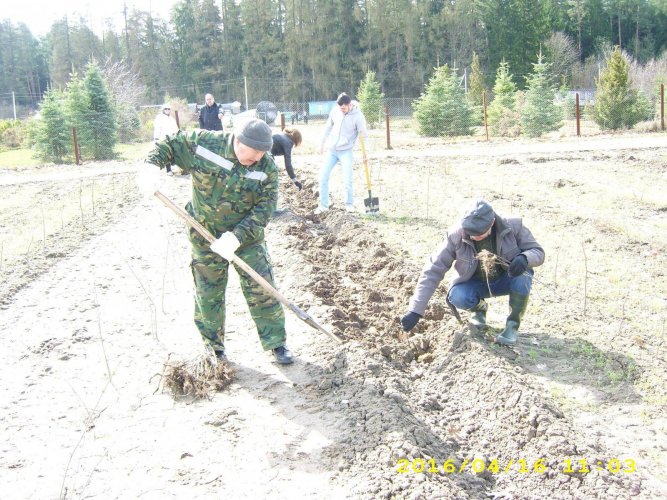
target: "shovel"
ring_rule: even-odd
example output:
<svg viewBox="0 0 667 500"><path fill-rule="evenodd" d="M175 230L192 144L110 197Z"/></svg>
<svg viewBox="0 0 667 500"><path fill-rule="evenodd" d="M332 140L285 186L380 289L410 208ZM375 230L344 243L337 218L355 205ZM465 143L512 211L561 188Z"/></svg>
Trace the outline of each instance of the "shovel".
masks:
<svg viewBox="0 0 667 500"><path fill-rule="evenodd" d="M364 141L362 136L360 134L359 139L361 147L364 166L365 170L365 174L366 182L368 190L368 198L364 200L365 210L367 214L378 213L379 211L379 200L377 197L373 198L371 192L371 184L368 163Z"/></svg>
<svg viewBox="0 0 667 500"><path fill-rule="evenodd" d="M344 342L344 339L337 335L326 330L304 311L290 301L279 292L259 274L240 258L234 254L231 262L242 269L246 273L254 280L265 290L285 306L291 310L297 317L315 329L340 343ZM194 219L184 210L176 205L167 197L158 190L153 194L191 227L210 243L214 242L215 238L207 229Z"/></svg>

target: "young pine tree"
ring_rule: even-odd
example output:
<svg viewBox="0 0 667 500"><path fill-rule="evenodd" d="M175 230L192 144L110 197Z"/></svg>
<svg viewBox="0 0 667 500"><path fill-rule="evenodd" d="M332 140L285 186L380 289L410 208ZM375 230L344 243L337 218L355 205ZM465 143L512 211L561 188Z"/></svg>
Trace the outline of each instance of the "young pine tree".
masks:
<svg viewBox="0 0 667 500"><path fill-rule="evenodd" d="M88 97L83 82L76 73L72 73L66 88L64 108L69 128L76 128L77 132L77 140L79 147L79 152L82 158L93 158L93 146L90 113L90 106Z"/></svg>
<svg viewBox="0 0 667 500"><path fill-rule="evenodd" d="M524 134L533 137L538 137L547 132L559 129L562 125L562 112L559 107L554 104L554 100L556 91L551 83L548 72L549 64L545 62L540 52L537 63L533 64L533 72L527 78L527 88L525 94L525 103L520 112L522 130Z"/></svg>
<svg viewBox="0 0 667 500"><path fill-rule="evenodd" d="M465 98L464 91L459 85L459 80L454 70L452 70L446 65L435 68L435 72L429 81L423 94L413 103L414 115L418 125L418 131L420 135L433 137L442 136L473 135L473 109Z"/></svg>
<svg viewBox="0 0 667 500"><path fill-rule="evenodd" d="M367 72L358 89L357 94L361 109L367 121L369 128L375 128L382 120L382 115L384 94L380 90L380 86L376 79L375 73L371 71Z"/></svg>
<svg viewBox="0 0 667 500"><path fill-rule="evenodd" d="M90 115L90 135L93 157L96 160L105 160L114 158L114 147L117 141L115 115L111 98L98 66L94 61L88 65L84 81L84 85L89 104Z"/></svg>
<svg viewBox="0 0 667 500"><path fill-rule="evenodd" d="M71 130L68 126L64 108L64 97L61 91L52 89L46 92L40 106L40 114L41 118L37 127L35 138L35 147L38 158L56 163L63 163L71 150Z"/></svg>
<svg viewBox="0 0 667 500"><path fill-rule="evenodd" d="M633 88L629 77L629 65L623 57L619 48L615 47L607 62L607 66L596 83L596 89L595 104L593 108L593 118L601 129L614 130L625 128L631 128L640 121L647 118L647 109L646 98L637 89Z"/></svg>
<svg viewBox="0 0 667 500"><path fill-rule="evenodd" d="M493 89L494 98L488 108L488 123L491 129L493 135L502 136L517 136L520 132L520 117L515 108L515 100L517 88L509 71L509 64L504 60L502 60L496 72L496 77Z"/></svg>

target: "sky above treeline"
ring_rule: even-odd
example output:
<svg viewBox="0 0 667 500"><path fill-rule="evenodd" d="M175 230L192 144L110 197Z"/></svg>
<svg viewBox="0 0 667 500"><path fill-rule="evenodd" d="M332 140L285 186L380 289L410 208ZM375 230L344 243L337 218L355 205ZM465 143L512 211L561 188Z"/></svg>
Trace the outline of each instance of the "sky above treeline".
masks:
<svg viewBox="0 0 667 500"><path fill-rule="evenodd" d="M54 22L59 20L67 15L73 22L78 21L79 17L86 18L87 26L97 34L100 35L107 19L111 19L117 31L123 27L123 13L124 5L127 5L128 13L133 9L147 11L167 20L171 9L178 0L8 0L2 2L2 8L0 8L0 19L10 19L14 24L25 23L34 36L40 37L46 34Z"/></svg>

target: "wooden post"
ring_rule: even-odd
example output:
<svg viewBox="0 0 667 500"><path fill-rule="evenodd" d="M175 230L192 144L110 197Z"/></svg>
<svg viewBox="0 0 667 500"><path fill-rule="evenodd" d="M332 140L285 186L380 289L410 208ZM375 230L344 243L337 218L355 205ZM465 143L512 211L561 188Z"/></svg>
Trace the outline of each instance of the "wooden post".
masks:
<svg viewBox="0 0 667 500"><path fill-rule="evenodd" d="M576 128L576 132L578 137L582 136L581 135L580 126L580 106L579 93L576 93L575 98L575 106Z"/></svg>
<svg viewBox="0 0 667 500"><path fill-rule="evenodd" d="M75 161L77 165L80 165L81 163L79 149L77 134L77 130L75 126L72 129L75 157Z"/></svg>
<svg viewBox="0 0 667 500"><path fill-rule="evenodd" d="M281 130L282 132L285 128L285 117L284 113L281 112L280 114Z"/></svg>
<svg viewBox="0 0 667 500"><path fill-rule="evenodd" d="M178 129L180 130L180 124L178 110L174 110L174 114L175 120L177 124Z"/></svg>
<svg viewBox="0 0 667 500"><path fill-rule="evenodd" d="M665 128L665 99L664 84L661 84L661 128L664 132Z"/></svg>
<svg viewBox="0 0 667 500"><path fill-rule="evenodd" d="M385 105L385 110L386 132L386 149L391 150L393 149L391 145L390 134L390 117L388 105Z"/></svg>
<svg viewBox="0 0 667 500"><path fill-rule="evenodd" d="M483 92L483 113L485 130L486 140L488 143L489 139L488 124L487 113L486 92Z"/></svg>

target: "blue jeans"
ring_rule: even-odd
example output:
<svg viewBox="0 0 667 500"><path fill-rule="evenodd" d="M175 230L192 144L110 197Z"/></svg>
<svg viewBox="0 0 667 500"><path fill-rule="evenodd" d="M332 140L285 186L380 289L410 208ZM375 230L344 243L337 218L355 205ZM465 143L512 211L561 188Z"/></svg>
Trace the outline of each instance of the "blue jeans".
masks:
<svg viewBox="0 0 667 500"><path fill-rule="evenodd" d="M327 151L324 164L320 174L320 183L319 187L320 197L319 205L324 208L328 208L330 203L329 196L329 180L333 169L339 161L343 172L343 182L346 193L346 205L353 205L353 149L339 151L333 150Z"/></svg>
<svg viewBox="0 0 667 500"><path fill-rule="evenodd" d="M505 271L498 279L488 282L472 279L468 281L457 284L451 287L448 294L449 301L458 309L469 310L477 305L481 299L497 296L509 295L510 291L522 295L529 295L531 289L533 272L530 268L527 272L530 276L523 274L511 279Z"/></svg>

